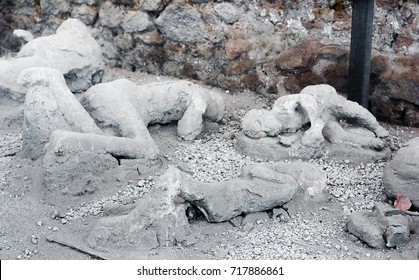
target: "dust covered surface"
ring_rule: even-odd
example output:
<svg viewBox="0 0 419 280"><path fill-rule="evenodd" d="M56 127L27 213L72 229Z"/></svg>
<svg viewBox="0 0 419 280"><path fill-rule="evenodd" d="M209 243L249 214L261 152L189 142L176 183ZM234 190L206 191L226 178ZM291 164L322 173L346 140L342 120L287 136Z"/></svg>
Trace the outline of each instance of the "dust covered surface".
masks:
<svg viewBox="0 0 419 280"><path fill-rule="evenodd" d="M173 165L192 175L194 179L205 182L217 182L238 178L241 167L262 161L239 154L235 148L235 134L240 131L241 118L252 108L271 108L274 99L248 92L234 93L222 92L226 102L226 114L219 124L208 124L204 133L191 143L177 140L175 124L150 126L149 131L161 150L161 164L145 173L139 172L125 172L115 180L104 176L97 184L101 188L91 194L73 197L66 203L56 203L51 199L46 200L41 186L36 163L21 156L21 107L3 105L8 110L0 110L0 119L5 121L0 124L0 259L94 259L98 258L115 259L327 259L417 259L419 250L419 230L417 217L413 225L408 245L389 249L372 249L347 232L346 225L350 214L359 210L371 209L376 202L392 204L386 197L382 183L383 169L387 162L355 163L349 160L325 157L309 161L320 167L327 175L327 186L328 200L319 204L307 205L292 204L284 211L271 211L252 214L224 223L209 223L195 213L189 213L194 241L162 246L146 251L138 247L96 252L86 246L85 239L97 220L113 211L129 211L135 202L152 189L156 178L164 172L168 165ZM389 140L394 153L409 140L419 136L418 129L381 124L390 132ZM164 79L160 77L131 73L129 78L138 83ZM61 245L50 240L60 241L67 246Z"/></svg>

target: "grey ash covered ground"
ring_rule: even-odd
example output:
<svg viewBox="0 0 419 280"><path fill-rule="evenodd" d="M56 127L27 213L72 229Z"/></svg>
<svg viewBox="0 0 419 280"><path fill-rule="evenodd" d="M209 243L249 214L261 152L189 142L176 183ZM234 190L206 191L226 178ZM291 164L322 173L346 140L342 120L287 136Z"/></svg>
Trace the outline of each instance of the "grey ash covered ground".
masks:
<svg viewBox="0 0 419 280"><path fill-rule="evenodd" d="M328 259L417 259L419 250L419 232L413 232L410 243L401 248L379 250L370 248L346 232L345 227L349 214L360 209L371 209L375 202L388 202L381 181L385 162L367 163L358 164L344 159L334 159L325 157L311 161L327 172L329 200L321 204L295 206L285 211L278 210L254 214L238 218L232 222L211 225L199 218L192 221L192 227L200 237L200 242L153 250L143 257L153 259ZM58 232L63 235L73 236L75 242L83 242L82 238L90 224L119 205L126 210L153 187L155 178L164 170L158 170L153 174L123 181L101 197L85 195L79 204L66 207L48 204L43 199L41 190L32 186L40 179L33 176L34 162L20 157L21 133L18 121L0 128L0 259L88 259L92 257L66 247L46 241L46 237ZM195 179L206 182L229 180L238 176L242 166L261 161L239 154L235 149L234 134L240 130L240 120L250 108L269 108L272 101L260 96L245 92L238 94L225 93L228 112L220 124L212 124L200 138L190 143L180 142L175 138L173 126L154 126L149 129L161 149L166 164L172 164L193 175ZM419 136L417 129L384 125L391 133L389 140L394 152L410 139Z"/></svg>

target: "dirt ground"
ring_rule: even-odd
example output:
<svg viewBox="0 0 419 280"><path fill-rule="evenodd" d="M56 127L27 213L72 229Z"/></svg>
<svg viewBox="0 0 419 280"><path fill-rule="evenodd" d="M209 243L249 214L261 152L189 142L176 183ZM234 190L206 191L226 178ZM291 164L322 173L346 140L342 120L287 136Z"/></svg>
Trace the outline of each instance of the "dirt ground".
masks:
<svg viewBox="0 0 419 280"><path fill-rule="evenodd" d="M101 189L93 194L69 198L67 203L56 204L53 200L45 198L39 174L38 163L22 157L20 153L21 139L22 105L0 104L0 259L28 259L49 260L66 259L85 260L102 258L107 259L418 259L419 247L419 228L416 223L412 231L410 242L405 247L380 250L370 248L346 232L345 227L347 216L344 212L345 204L337 199L331 199L323 204L290 216L289 222L262 215L251 216L248 223L241 227L234 227L233 223L210 224L203 220L195 220L191 225L197 241L192 243L158 248L148 251L143 251L139 248L131 248L118 251L96 252L86 246L84 240L95 222L104 214L100 211L94 211L78 219L68 219L67 213L72 209L98 201L102 197L111 196L131 184L135 184L144 177L134 171L125 173L116 180L104 178ZM229 123L222 123L210 128L205 137L233 135L240 129L240 117L251 108L269 108L274 99L255 95L247 92L237 93L222 92L226 100ZM175 135L175 125L153 126L150 130L166 159L176 158L175 153L184 147L185 143L179 142ZM398 137L407 140L419 136L418 129L384 125L393 133L398 133ZM168 159L161 167L150 170L148 178L155 177L162 173L167 164L171 164ZM161 78L146 76L136 76L137 82L144 82ZM234 137L225 137L226 141L230 141L234 145Z"/></svg>

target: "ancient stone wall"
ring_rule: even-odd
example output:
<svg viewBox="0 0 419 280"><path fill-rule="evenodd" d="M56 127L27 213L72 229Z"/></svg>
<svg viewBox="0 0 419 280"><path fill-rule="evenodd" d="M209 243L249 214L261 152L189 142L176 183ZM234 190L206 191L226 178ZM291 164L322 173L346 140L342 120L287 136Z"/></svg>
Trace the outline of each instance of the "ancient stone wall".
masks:
<svg viewBox="0 0 419 280"><path fill-rule="evenodd" d="M36 36L53 34L62 21L70 17L78 18L91 28L93 35L101 45L105 62L110 66L198 80L232 91L247 89L264 94L281 95L298 92L307 85L319 83L329 83L342 93L346 93L348 78L348 52L350 41L351 17L351 3L347 0L232 0L228 1L196 0L22 0L16 1L0 0L0 34L3 39L0 43L0 56L7 51L17 51L20 42L10 34L16 28L31 30ZM419 126L418 67L419 33L418 6L417 1L405 0L376 0L373 46L373 70L371 92L371 110L379 119L401 124Z"/></svg>

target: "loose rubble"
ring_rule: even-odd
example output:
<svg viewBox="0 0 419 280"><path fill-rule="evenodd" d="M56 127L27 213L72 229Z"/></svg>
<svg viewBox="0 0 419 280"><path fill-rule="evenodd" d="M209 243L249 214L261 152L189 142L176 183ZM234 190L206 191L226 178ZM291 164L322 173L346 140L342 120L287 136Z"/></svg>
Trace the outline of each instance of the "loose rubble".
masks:
<svg viewBox="0 0 419 280"><path fill-rule="evenodd" d="M307 203L315 207L303 209L291 202L270 211L239 216L234 220L218 225L209 224L210 227L220 226L223 230L217 231L209 239L212 249L203 249L198 241L189 240L175 244L178 251L202 252L206 258L225 259L387 259L398 257L398 252L410 244L398 245L393 249L379 249L373 250L352 235L347 232L346 225L351 215L361 210L372 211L375 202L392 205L393 201L388 198L382 182L382 177L387 161L369 162L360 162L352 160L337 160L332 157L325 156L308 161L326 173L326 200L315 204ZM274 164L239 154L235 148L237 141L235 134L240 128L239 120L246 113L233 109L227 118L231 123L225 122L215 125L205 124L207 131L190 143L176 142L173 149L161 156L165 162L173 165L191 175L193 179L205 183L222 182L238 178L240 169L255 164ZM73 207L63 214L55 215L51 223L43 218L38 217L32 221L37 230L44 230L52 234L66 235L73 224L86 220L93 221L104 216L109 218L118 215L127 215L135 209L135 204L141 198L155 188L155 177L151 176L126 182L112 194ZM23 198L14 196L9 199L11 180L15 179L16 173L7 171L23 163L14 163L20 156L19 152L21 135L17 133L4 136L5 147L0 149L7 151L15 147L18 151L15 155L0 157L0 181L5 183L0 198L7 198L11 203ZM27 237L27 245L23 248L3 242L0 231L0 243L5 245L0 254L6 251L8 245L14 253L13 258L38 258L40 254L35 252L31 246L42 248L43 236L33 231ZM392 146L392 154L408 144L400 137L407 132L395 128L385 141ZM200 230L201 221L194 221L194 217L188 223L192 230ZM160 240L161 244L174 245L166 240ZM407 138L416 136L416 134L408 132ZM154 241L149 246L157 246ZM155 130L161 129L156 125ZM287 164L287 160L280 163Z"/></svg>
<svg viewBox="0 0 419 280"><path fill-rule="evenodd" d="M351 238L346 231L346 224L351 214L361 210L372 210L375 202L388 202L381 180L382 173L386 162L370 163L355 163L346 160L336 161L330 158L321 158L309 161L321 168L327 175L327 191L331 194L331 199L340 205L340 214L333 220L326 219L324 215L329 216L332 210L325 206L314 212L291 213L290 217L284 220L281 216L272 218L249 227L248 223L238 225L237 229L219 235L234 240L239 240L239 244L232 243L225 246L216 248L217 258L236 259L356 259L370 258L388 259L392 251L380 251L368 252L368 247L361 242ZM213 175L220 167L216 164L210 164L213 159L204 156L214 154L213 145L202 145L202 141L208 140L217 143L216 139L223 139L228 144L215 146L219 154L228 153L234 154L234 148L235 139L227 139L221 129L219 132L206 133L202 139L197 140L189 146L194 153L199 155L199 166L205 166L205 168L196 168L197 164L196 158L187 158L180 147L172 154L172 160L181 160L196 179L208 177L218 182L219 177ZM103 215L103 205L110 202L122 205L123 198L128 194L121 190L120 196L111 197L94 203L82 205L78 210L66 214L68 220L84 218L90 215ZM393 136L393 142L398 146L403 146L404 141L397 136ZM223 160L228 163L228 157L221 157L216 163L222 164ZM255 163L251 158L246 157L246 164ZM238 159L244 159L242 155L235 153ZM134 187L135 183L129 183L130 188ZM226 176L235 177L232 173ZM360 256L362 251L364 256Z"/></svg>
<svg viewBox="0 0 419 280"><path fill-rule="evenodd" d="M66 219L69 221L75 220L86 217L91 215L96 216L102 214L106 205L113 204L123 205L135 203L138 199L144 196L154 186L155 182L153 178L147 178L139 180L136 184L131 181L124 187L113 195L112 196L104 197L94 202L88 203L84 203L80 205L74 209L70 209L65 215Z"/></svg>
<svg viewBox="0 0 419 280"><path fill-rule="evenodd" d="M14 37L12 28L22 28L32 32L36 36L53 34L63 21L69 18L76 18L86 24L101 47L104 61L112 67L122 67L130 71L138 70L197 80L235 92L245 89L268 95L274 94L283 95L285 91L296 93L309 84L327 83L333 85L339 92L346 93L348 86L348 68L352 9L350 0L331 1L327 0L287 1L256 0L252 1L234 0L202 1L96 1L88 0L62 1L41 1L40 5L33 1L1 1L0 14L0 54L19 51L21 38ZM383 120L399 124L419 126L418 99L416 94L419 78L417 71L418 61L416 57L419 47L417 21L418 7L414 1L383 1L376 1L372 63L371 104L373 114Z"/></svg>
<svg viewBox="0 0 419 280"><path fill-rule="evenodd" d="M182 170L191 174L193 178L199 181L208 183L213 182L219 182L236 178L243 167L253 163L252 159L250 157L237 153L234 143L235 142L228 139L225 133L217 133L213 134L207 134L201 139L196 140L190 143L181 143L174 153L172 158L180 162L179 166Z"/></svg>
<svg viewBox="0 0 419 280"><path fill-rule="evenodd" d="M347 230L361 240L365 242L370 246L374 248L396 247L400 247L408 243L410 235L412 221L411 217L399 214L393 215L386 215L394 209L391 206L379 203L376 203L371 211L360 211L350 215L347 225Z"/></svg>
<svg viewBox="0 0 419 280"><path fill-rule="evenodd" d="M10 157L15 155L20 151L22 143L22 136L20 132L8 132L4 134L3 134L1 139L0 140L0 158L5 157Z"/></svg>

